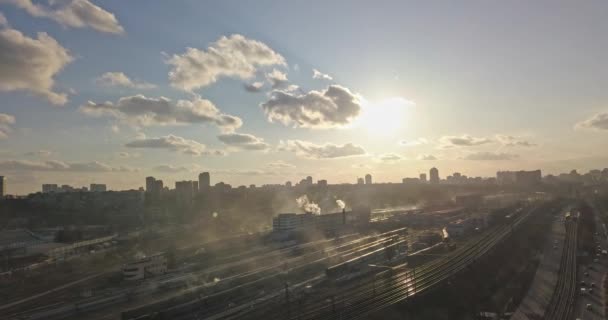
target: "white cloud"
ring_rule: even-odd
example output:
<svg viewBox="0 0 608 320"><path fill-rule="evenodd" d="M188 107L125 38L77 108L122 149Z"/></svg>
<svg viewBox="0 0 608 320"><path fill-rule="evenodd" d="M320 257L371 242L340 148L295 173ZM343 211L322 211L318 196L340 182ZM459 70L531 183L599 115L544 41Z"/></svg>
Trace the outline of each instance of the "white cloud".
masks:
<svg viewBox="0 0 608 320"><path fill-rule="evenodd" d="M24 160L10 160L6 161L0 161L0 170L12 172L25 171L62 171L85 172L121 172L136 171L136 169L123 166L115 167L98 161L90 162L79 162L71 163L55 160L49 160L44 162Z"/></svg>
<svg viewBox="0 0 608 320"><path fill-rule="evenodd" d="M608 130L608 112L600 112L583 121L580 122L575 125L575 128L580 129L602 130Z"/></svg>
<svg viewBox="0 0 608 320"><path fill-rule="evenodd" d="M248 79L253 77L259 66L286 65L284 58L262 42L250 39L238 34L227 37L223 36L204 50L193 48L187 48L186 53L173 55L167 62L173 67L169 74L169 78L173 87L183 90L188 91L206 86L215 82L221 77L236 77L242 79Z"/></svg>
<svg viewBox="0 0 608 320"><path fill-rule="evenodd" d="M429 144L428 143L430 142L427 139L423 138L418 138L414 140L402 140L398 143L403 146L410 147Z"/></svg>
<svg viewBox="0 0 608 320"><path fill-rule="evenodd" d="M343 126L348 124L359 115L361 108L361 102L359 96L350 92L348 89L338 85L330 85L325 91L311 91L305 94L300 94L282 91L274 91L270 99L260 105L266 113L267 117L270 122L277 121L285 125L292 125L295 127L301 127L319 129L333 128Z"/></svg>
<svg viewBox="0 0 608 320"><path fill-rule="evenodd" d="M0 113L0 139L4 139L8 137L9 133L13 131L11 127L15 122L15 117L11 115Z"/></svg>
<svg viewBox="0 0 608 320"><path fill-rule="evenodd" d="M272 168L278 169L285 168L295 168L296 166L292 164L281 160L276 160L278 161L274 161L267 164L267 167Z"/></svg>
<svg viewBox="0 0 608 320"><path fill-rule="evenodd" d="M125 146L131 148L140 148L163 149L180 152L185 153L183 154L198 155L209 154L209 152L204 144L198 143L200 142L169 134L171 135L155 138L147 138L133 141L126 144Z"/></svg>
<svg viewBox="0 0 608 320"><path fill-rule="evenodd" d="M509 147L531 147L536 146L536 144L518 137L507 135L496 135L496 140L503 145Z"/></svg>
<svg viewBox="0 0 608 320"><path fill-rule="evenodd" d="M33 16L49 18L66 27L81 28L91 28L100 32L118 34L123 34L124 30L116 18L115 15L99 7L88 0L47 0L48 6L35 3L31 0L2 0L16 6L24 10Z"/></svg>
<svg viewBox="0 0 608 320"><path fill-rule="evenodd" d="M25 156L36 157L47 157L51 156L53 152L48 150L36 150L38 151L33 151L27 152L24 154Z"/></svg>
<svg viewBox="0 0 608 320"><path fill-rule="evenodd" d="M288 80L286 73L280 71L276 69L273 69L272 72L266 74L266 78L271 85L272 89L277 89L286 87L289 81Z"/></svg>
<svg viewBox="0 0 608 320"><path fill-rule="evenodd" d="M38 33L36 38L31 38L16 30L8 28L0 29L0 91L9 91L26 90L43 97L57 105L64 105L67 101L67 94L53 92L54 78L73 59L68 50L61 46L56 40L45 33Z"/></svg>
<svg viewBox="0 0 608 320"><path fill-rule="evenodd" d="M429 154L422 154L418 156L418 160L425 160L429 161L436 160L438 159L434 156Z"/></svg>
<svg viewBox="0 0 608 320"><path fill-rule="evenodd" d="M503 160L513 160L518 158L519 156L515 154L507 153L503 153L483 152L475 152L477 153L472 153L465 156L464 159L467 160L492 161Z"/></svg>
<svg viewBox="0 0 608 320"><path fill-rule="evenodd" d="M5 27L9 26L8 20L6 18L2 12L0 12L0 27Z"/></svg>
<svg viewBox="0 0 608 320"><path fill-rule="evenodd" d="M156 87L155 85L150 83L139 81L135 81L131 79L125 74L122 72L106 72L96 79L97 83L104 86L119 86L137 89L151 89Z"/></svg>
<svg viewBox="0 0 608 320"><path fill-rule="evenodd" d="M365 155L366 151L360 146L350 143L339 145L328 143L321 145L313 144L315 143L299 140L288 140L286 141L281 141L279 145L279 150L295 152L299 156L314 159L325 159L345 157Z"/></svg>
<svg viewBox="0 0 608 320"><path fill-rule="evenodd" d="M234 133L226 133L218 135L218 139L226 145L248 150L265 150L269 149L269 146L263 139L250 134L237 133L233 132Z"/></svg>
<svg viewBox="0 0 608 320"><path fill-rule="evenodd" d="M176 102L164 97L156 98L149 98L142 95L136 95L121 98L115 103L109 102L97 103L90 101L83 105L80 109L83 113L94 116L100 116L107 115L126 122L139 126L162 125L205 123L212 123L225 130L234 130L242 125L242 120L238 117L221 113L212 102L197 96L190 100L179 100Z"/></svg>
<svg viewBox="0 0 608 320"><path fill-rule="evenodd" d="M330 81L334 79L330 76L331 75L325 74L321 72L316 69L313 69L313 79L317 79L328 80Z"/></svg>
<svg viewBox="0 0 608 320"><path fill-rule="evenodd" d="M245 90L252 93L259 92L261 91L264 85L264 83L260 81L256 81L258 82L249 83L245 83L244 86Z"/></svg>
<svg viewBox="0 0 608 320"><path fill-rule="evenodd" d="M191 171L187 168L183 166L164 165L160 165L153 168L153 170L160 172L171 173L184 172L188 172Z"/></svg>
<svg viewBox="0 0 608 320"><path fill-rule="evenodd" d="M388 153L386 154L381 155L377 158L381 161L388 162L395 162L399 161L403 159L404 158L394 153Z"/></svg>
<svg viewBox="0 0 608 320"><path fill-rule="evenodd" d="M218 175L223 175L244 176L273 176L277 174L277 173L273 171L255 170L246 170L230 169L227 169L223 170L215 170L211 171L211 174Z"/></svg>
<svg viewBox="0 0 608 320"><path fill-rule="evenodd" d="M460 136L444 136L439 139L440 147L446 148L457 147L465 147L476 146L493 142L491 139L480 137L473 137L467 134Z"/></svg>

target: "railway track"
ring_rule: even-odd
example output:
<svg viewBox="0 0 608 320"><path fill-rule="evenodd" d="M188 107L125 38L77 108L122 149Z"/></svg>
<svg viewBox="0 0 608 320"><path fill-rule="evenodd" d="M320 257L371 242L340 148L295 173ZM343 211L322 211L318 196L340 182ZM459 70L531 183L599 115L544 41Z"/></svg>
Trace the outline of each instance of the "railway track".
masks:
<svg viewBox="0 0 608 320"><path fill-rule="evenodd" d="M527 220L533 210L531 210L518 216L510 223L492 229L477 237L444 258L427 264L413 270L408 270L391 274L387 272L380 273L380 280L375 279L371 282L365 282L353 288L349 288L343 294L302 306L296 301L270 304L257 310L249 310L228 314L224 317L215 317L215 319L296 319L300 320L315 319L360 319L372 313L412 297L421 295L438 286L486 254L502 241L516 228Z"/></svg>
<svg viewBox="0 0 608 320"><path fill-rule="evenodd" d="M578 223L574 220L566 220L566 237L564 243L562 258L560 262L559 277L556 286L546 311L544 319L551 320L566 320L571 319L575 305L577 281L577 264L576 260L577 242Z"/></svg>
<svg viewBox="0 0 608 320"><path fill-rule="evenodd" d="M255 295L248 294L235 298L229 299L224 305L216 305L207 301L216 300L221 296L225 296L237 291L257 292L264 289L264 282L276 279L277 275L283 272L292 272L301 270L314 265L324 263L328 261L365 253L390 241L392 236L403 232L406 228L401 228L371 236L367 236L341 243L322 247L292 258L269 262L253 269L229 277L222 280L237 281L243 283L210 294L204 290L199 293L202 287L189 288L186 292L190 295L191 299L171 303L158 301L157 303L162 303L168 305L168 309L162 305L146 307L150 311L139 312L131 310L127 312L127 318L134 318L130 315L152 315L162 311L173 310L177 313L181 313L180 308L186 312L190 310L199 317L204 317L212 315L225 309L227 304L241 305L249 301L256 299ZM282 253L287 254L286 250L293 250L293 248L281 249ZM318 273L310 274L311 278L318 277ZM411 241L411 234L405 237Z"/></svg>

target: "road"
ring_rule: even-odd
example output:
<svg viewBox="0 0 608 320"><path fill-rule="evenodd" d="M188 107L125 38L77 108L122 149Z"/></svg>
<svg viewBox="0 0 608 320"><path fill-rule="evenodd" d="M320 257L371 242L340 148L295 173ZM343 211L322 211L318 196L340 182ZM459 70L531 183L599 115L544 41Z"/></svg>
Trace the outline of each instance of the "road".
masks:
<svg viewBox="0 0 608 320"><path fill-rule="evenodd" d="M601 320L605 319L605 299L604 278L608 272L608 263L605 256L599 256L597 262L593 262L586 266L583 265L579 268L578 277L587 283L587 290L592 283L596 284L592 294L579 295L575 311L575 318L594 320ZM596 224L596 231L599 235L594 237L596 241L598 241L600 246L604 249L608 249L608 240L606 237L605 226L601 218L601 213L594 207L594 217ZM589 311L586 307L587 304L591 304L591 308ZM585 271L588 275L584 275Z"/></svg>

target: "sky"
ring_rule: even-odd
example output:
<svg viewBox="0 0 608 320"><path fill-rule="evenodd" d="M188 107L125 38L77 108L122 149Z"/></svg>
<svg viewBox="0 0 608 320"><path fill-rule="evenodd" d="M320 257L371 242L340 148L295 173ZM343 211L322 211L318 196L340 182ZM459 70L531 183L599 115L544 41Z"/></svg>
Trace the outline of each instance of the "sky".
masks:
<svg viewBox="0 0 608 320"><path fill-rule="evenodd" d="M162 179L171 187L177 180L195 180L199 172L211 171L212 183L222 181L237 185L295 182L308 175L334 183L352 183L369 172L376 182L397 182L437 167L442 178L457 171L470 176L494 176L497 170L541 169L545 174L607 167L608 153L608 64L604 62L608 54L608 1L336 1L66 0L0 0L0 175L5 176L9 195L40 191L43 182L78 186L104 182L113 191L141 187L147 175Z"/></svg>

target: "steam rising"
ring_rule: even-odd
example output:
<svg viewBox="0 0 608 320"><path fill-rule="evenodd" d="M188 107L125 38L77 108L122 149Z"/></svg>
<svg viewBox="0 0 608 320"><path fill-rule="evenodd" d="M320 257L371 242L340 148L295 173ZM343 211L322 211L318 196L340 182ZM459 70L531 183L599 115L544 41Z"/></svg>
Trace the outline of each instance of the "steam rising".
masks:
<svg viewBox="0 0 608 320"><path fill-rule="evenodd" d="M303 195L296 199L296 201L299 207L306 212L309 212L314 214L319 215L321 214L321 210L319 206L315 203L310 201L307 196L308 195Z"/></svg>
<svg viewBox="0 0 608 320"><path fill-rule="evenodd" d="M339 199L335 201L337 202L336 203L340 209L343 209L341 210L345 209L346 205L344 201Z"/></svg>

